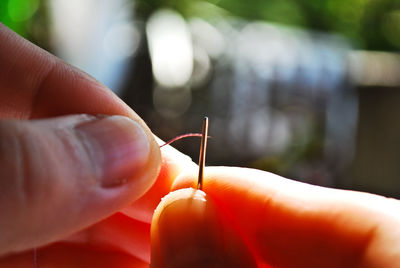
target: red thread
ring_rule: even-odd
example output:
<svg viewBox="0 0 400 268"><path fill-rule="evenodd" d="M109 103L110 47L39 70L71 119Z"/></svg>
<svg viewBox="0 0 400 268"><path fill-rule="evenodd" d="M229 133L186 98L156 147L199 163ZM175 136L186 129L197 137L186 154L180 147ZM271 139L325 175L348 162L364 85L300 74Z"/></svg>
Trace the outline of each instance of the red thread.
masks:
<svg viewBox="0 0 400 268"><path fill-rule="evenodd" d="M178 140L189 137L200 137L203 135L199 133L189 133L187 134L180 135L168 141L164 144L160 146L160 148L166 145L168 145Z"/></svg>

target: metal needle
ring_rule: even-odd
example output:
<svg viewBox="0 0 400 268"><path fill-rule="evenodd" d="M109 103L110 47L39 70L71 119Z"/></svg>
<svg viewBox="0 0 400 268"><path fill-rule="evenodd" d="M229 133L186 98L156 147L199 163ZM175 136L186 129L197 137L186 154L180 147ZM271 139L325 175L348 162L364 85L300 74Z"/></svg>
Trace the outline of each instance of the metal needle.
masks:
<svg viewBox="0 0 400 268"><path fill-rule="evenodd" d="M198 180L198 184L197 188L200 190L202 190L203 180L203 172L205 164L206 152L207 143L208 133L208 117L204 117L202 129L202 134L200 150L199 161L199 169Z"/></svg>

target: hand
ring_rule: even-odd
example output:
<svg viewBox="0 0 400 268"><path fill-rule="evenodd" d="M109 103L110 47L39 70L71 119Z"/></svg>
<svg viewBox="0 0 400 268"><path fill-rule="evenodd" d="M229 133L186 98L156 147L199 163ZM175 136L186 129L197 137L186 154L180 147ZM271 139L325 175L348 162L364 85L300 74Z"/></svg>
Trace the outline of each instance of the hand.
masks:
<svg viewBox="0 0 400 268"><path fill-rule="evenodd" d="M55 57L28 42L0 24L0 216L0 267L33 267L32 249L53 242L60 241L49 246L38 249L38 267L80 267L69 264L75 261L83 267L110 267L109 263L117 256L116 251L109 251L99 256L98 252L101 242L85 250L81 248L86 245L76 238L76 232L106 218L140 198L153 184L160 169L161 160L159 147L150 131L141 119L127 106L109 90L86 74L64 63ZM137 220L129 226L143 237L138 228L147 225ZM146 252L150 242L136 247L138 251ZM59 242L75 232L75 241ZM90 229L85 235L90 241ZM143 210L137 209L144 215Z"/></svg>
<svg viewBox="0 0 400 268"><path fill-rule="evenodd" d="M0 267L33 267L32 247L38 247L38 267L148 267L150 259L150 224L153 211L162 196L173 190L194 186L196 173L181 173L185 169L193 169L194 165L188 158L169 147L163 147L161 170L156 181L155 176L160 167L159 150L149 130L136 114L108 90L88 76L34 46L0 25L0 118L9 120L0 120L0 256ZM396 267L399 260L398 201L367 194L327 189L291 181L268 173L246 169L218 167L206 169L203 194L199 191L184 189L170 193L158 207L152 225L152 267L186 267L187 263L192 267L216 263L223 267L269 267ZM128 141L137 141L126 144L126 156L106 158L113 147ZM142 132L148 143L149 155L134 153ZM99 114L122 115L127 117L99 117L84 115L45 119L49 117L82 113L95 115ZM108 144L107 140L92 144L96 137L109 138L110 145L103 148L98 144Z"/></svg>
<svg viewBox="0 0 400 268"><path fill-rule="evenodd" d="M172 189L180 189L166 196L158 207L153 218L151 234L152 238L152 267L315 267L398 267L400 260L400 201L365 193L324 188L293 181L265 172L250 169L222 167L208 167L205 171L203 192L187 188L196 185L196 174L188 172L179 176L174 183Z"/></svg>

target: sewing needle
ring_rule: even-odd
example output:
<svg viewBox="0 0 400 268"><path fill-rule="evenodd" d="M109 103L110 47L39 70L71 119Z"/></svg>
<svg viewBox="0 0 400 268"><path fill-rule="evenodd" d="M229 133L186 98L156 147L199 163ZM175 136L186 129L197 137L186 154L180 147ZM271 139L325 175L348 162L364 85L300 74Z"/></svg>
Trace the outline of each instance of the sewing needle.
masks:
<svg viewBox="0 0 400 268"><path fill-rule="evenodd" d="M198 180L198 184L197 188L200 190L202 190L203 182L203 172L205 164L206 151L208 134L208 117L204 117L203 121L202 130L201 142L199 160L199 169Z"/></svg>

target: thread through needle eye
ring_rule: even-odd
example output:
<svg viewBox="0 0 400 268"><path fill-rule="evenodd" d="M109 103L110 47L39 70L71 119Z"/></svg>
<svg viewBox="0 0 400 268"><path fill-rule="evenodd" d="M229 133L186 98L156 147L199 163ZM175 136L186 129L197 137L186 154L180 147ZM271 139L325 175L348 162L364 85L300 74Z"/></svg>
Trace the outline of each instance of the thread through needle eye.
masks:
<svg viewBox="0 0 400 268"><path fill-rule="evenodd" d="M203 174L205 165L206 151L207 146L208 130L208 117L204 117L203 121L202 130L201 144L200 149L199 162L199 166L198 183L197 188L200 190L202 190L203 182Z"/></svg>

